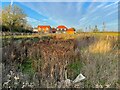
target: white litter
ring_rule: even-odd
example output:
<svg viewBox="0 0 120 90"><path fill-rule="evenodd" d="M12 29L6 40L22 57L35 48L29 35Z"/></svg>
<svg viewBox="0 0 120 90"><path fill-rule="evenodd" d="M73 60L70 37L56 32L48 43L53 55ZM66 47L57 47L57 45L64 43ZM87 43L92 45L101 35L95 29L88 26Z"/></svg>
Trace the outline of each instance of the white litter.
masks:
<svg viewBox="0 0 120 90"><path fill-rule="evenodd" d="M85 79L85 78L86 77L81 74L79 74L73 82L75 85L75 83L79 83L81 81Z"/></svg>
<svg viewBox="0 0 120 90"><path fill-rule="evenodd" d="M69 88L70 86L74 86L80 83L80 81L84 80L85 78L86 77L81 74L79 74L75 79L74 81L73 79L73 81L67 78L64 80L62 80L62 81L58 83L58 88Z"/></svg>

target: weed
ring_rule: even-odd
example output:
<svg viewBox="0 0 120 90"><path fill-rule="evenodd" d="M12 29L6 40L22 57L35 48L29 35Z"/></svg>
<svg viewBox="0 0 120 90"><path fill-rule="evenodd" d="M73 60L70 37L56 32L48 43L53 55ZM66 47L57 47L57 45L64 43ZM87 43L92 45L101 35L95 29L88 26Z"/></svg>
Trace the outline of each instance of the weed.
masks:
<svg viewBox="0 0 120 90"><path fill-rule="evenodd" d="M28 58L26 58L22 63L20 68L21 68L23 73L31 75L32 73L32 76L35 72L32 66L32 60L31 60Z"/></svg>
<svg viewBox="0 0 120 90"><path fill-rule="evenodd" d="M73 80L79 73L80 75L81 69L83 65L80 61L81 60L76 60L78 61L72 62L69 64L68 64L67 68L68 66L68 71L71 71L72 71L74 76L72 77ZM68 77L70 77L71 78L71 77L70 73ZM68 72L68 73L69 73L70 72Z"/></svg>
<svg viewBox="0 0 120 90"><path fill-rule="evenodd" d="M9 69L16 70L16 71L18 70L14 67L18 67L14 64L18 64L24 73L26 73L30 75L35 75L36 72L37 74L36 80L40 80L35 84L38 85L38 83L41 88L43 84L44 87L49 87L58 82L59 81L63 80L65 76L65 68L67 67L68 78L73 79L80 73L81 73L87 78L80 84L82 84L84 88L86 88L103 87L107 85L110 87L117 87L114 85L118 84L117 88L118 86L119 88L118 75L118 69L117 71L118 64L119 44L120 42L117 42L118 38L115 34L115 36L108 36L96 33L93 34L83 33L82 34L78 34L70 35L66 34L54 35L43 36L42 38L29 38L16 39L10 40L9 38L5 38L3 41L3 62L7 70L3 70L8 73ZM9 68L8 65L10 66L10 64L12 68Z"/></svg>

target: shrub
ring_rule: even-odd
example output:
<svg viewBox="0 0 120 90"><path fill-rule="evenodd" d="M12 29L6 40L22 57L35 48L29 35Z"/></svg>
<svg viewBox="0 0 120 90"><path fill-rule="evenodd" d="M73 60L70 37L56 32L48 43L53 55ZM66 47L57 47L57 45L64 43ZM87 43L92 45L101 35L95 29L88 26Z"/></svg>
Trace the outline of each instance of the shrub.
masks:
<svg viewBox="0 0 120 90"><path fill-rule="evenodd" d="M22 63L20 68L21 68L23 73L28 74L32 75L31 74L33 75L35 71L34 70L32 66L32 60L31 60L28 58L26 58Z"/></svg>
<svg viewBox="0 0 120 90"><path fill-rule="evenodd" d="M81 69L83 65L80 61L81 60L77 60L77 61L69 63L67 67L68 67L68 77L71 79L75 79L75 78L79 73L80 75ZM72 71L72 75L71 73Z"/></svg>

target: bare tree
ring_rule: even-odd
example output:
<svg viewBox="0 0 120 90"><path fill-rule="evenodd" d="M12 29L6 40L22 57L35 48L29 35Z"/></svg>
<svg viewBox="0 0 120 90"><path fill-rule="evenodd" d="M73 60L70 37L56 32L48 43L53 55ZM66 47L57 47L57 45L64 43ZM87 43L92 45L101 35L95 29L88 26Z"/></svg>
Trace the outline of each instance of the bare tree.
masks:
<svg viewBox="0 0 120 90"><path fill-rule="evenodd" d="M93 30L93 32L99 32L98 26L96 24Z"/></svg>
<svg viewBox="0 0 120 90"><path fill-rule="evenodd" d="M104 21L103 23L103 33L105 31L106 27L106 25Z"/></svg>
<svg viewBox="0 0 120 90"><path fill-rule="evenodd" d="M89 31L91 31L91 25L89 25Z"/></svg>

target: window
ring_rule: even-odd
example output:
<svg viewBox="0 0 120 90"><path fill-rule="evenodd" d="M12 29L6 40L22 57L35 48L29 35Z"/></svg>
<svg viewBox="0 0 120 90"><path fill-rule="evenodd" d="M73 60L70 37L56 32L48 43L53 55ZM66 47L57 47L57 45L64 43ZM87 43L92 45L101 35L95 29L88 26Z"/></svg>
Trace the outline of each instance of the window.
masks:
<svg viewBox="0 0 120 90"><path fill-rule="evenodd" d="M41 28L37 29L41 31Z"/></svg>
<svg viewBox="0 0 120 90"><path fill-rule="evenodd" d="M46 30L48 30L50 29L46 27Z"/></svg>

